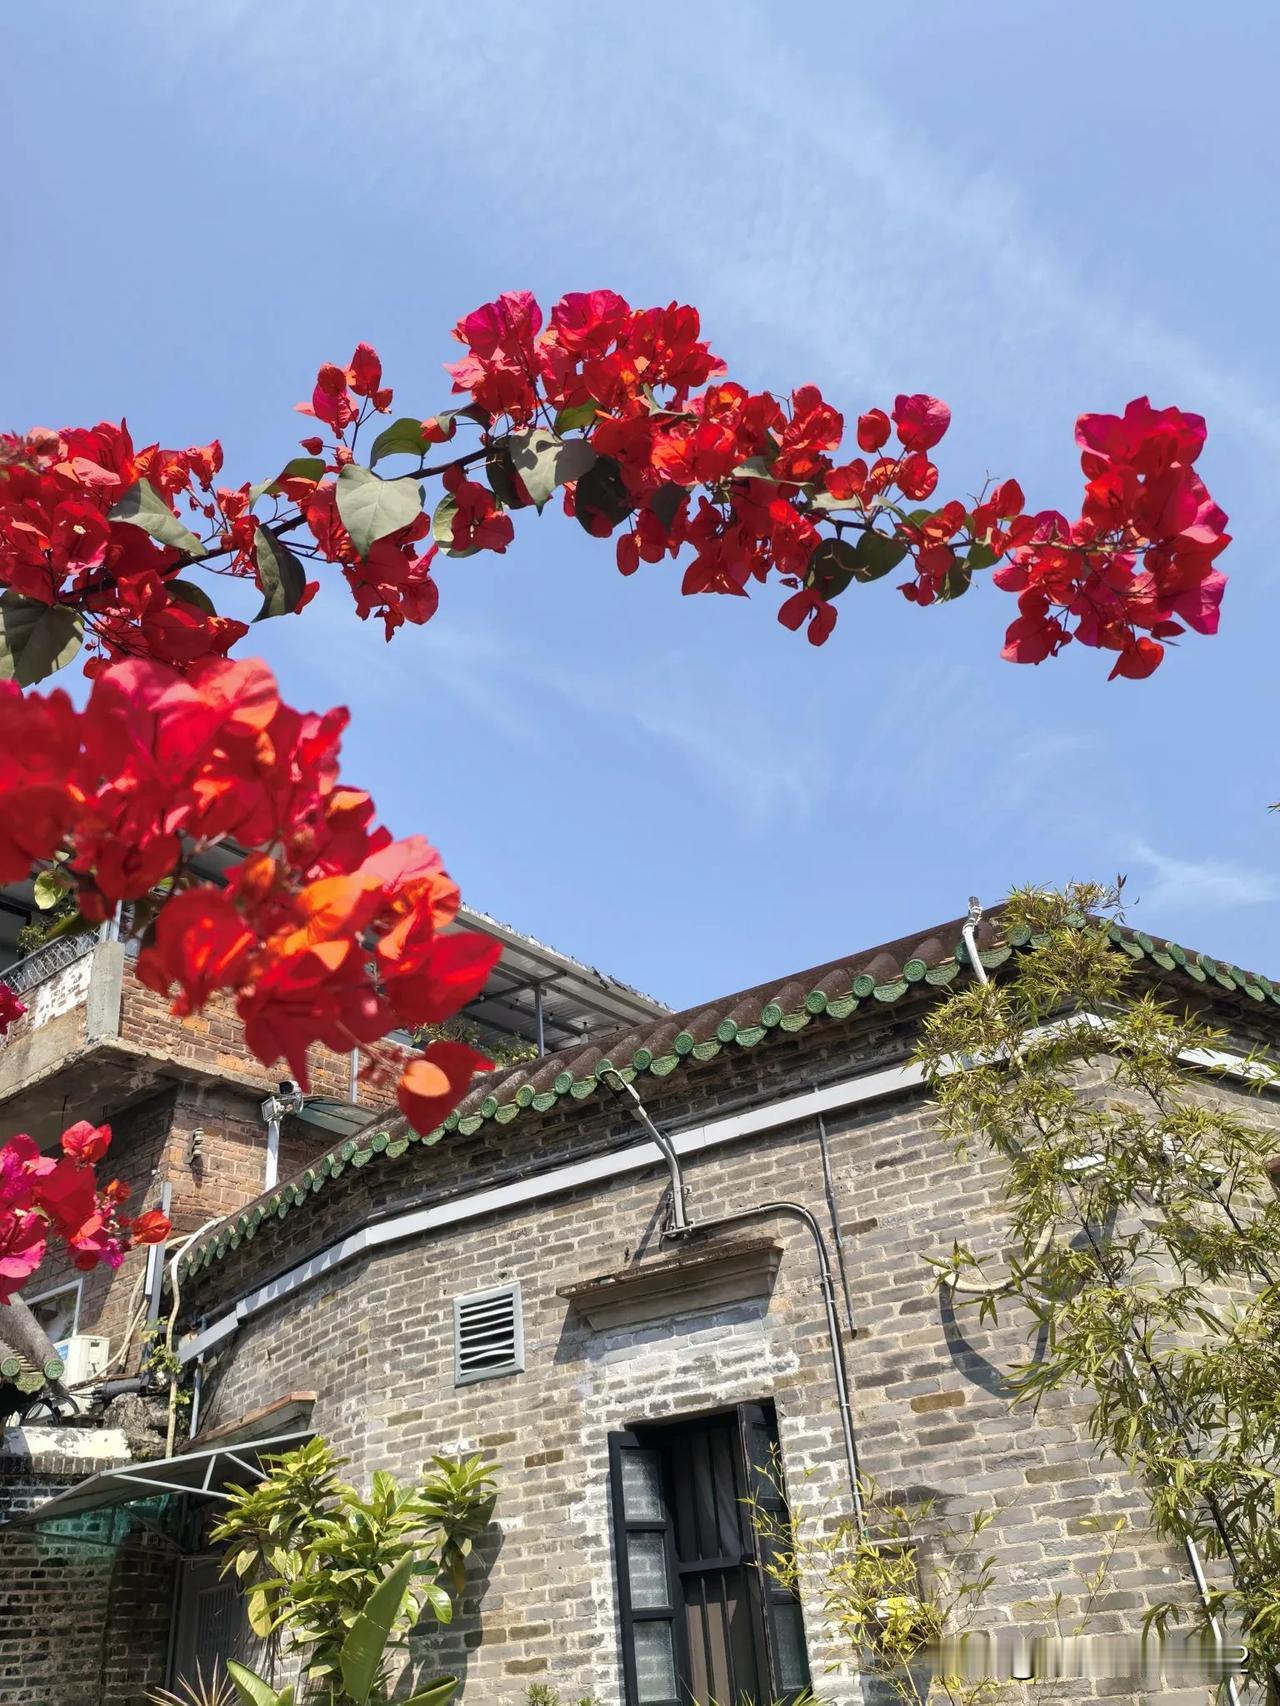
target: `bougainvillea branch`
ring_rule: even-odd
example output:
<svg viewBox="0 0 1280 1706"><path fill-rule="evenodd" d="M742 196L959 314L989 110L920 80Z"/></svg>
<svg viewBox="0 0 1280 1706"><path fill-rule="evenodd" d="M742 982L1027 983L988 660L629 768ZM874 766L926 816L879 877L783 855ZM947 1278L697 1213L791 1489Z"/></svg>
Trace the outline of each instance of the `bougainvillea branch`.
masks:
<svg viewBox="0 0 1280 1706"><path fill-rule="evenodd" d="M610 290L566 295L545 315L529 293L507 293L458 322L451 409L394 416L377 353L361 343L346 366L324 364L301 411L316 423L296 454L258 483L222 484L223 447L138 448L124 423L0 437L0 882L48 869L94 921L126 901L154 911L137 971L188 1015L220 991L234 998L250 1048L267 1066L283 1056L304 1086L310 1047L361 1048L368 1075L398 1073L397 1097L416 1128L433 1128L488 1062L460 1042L437 1042L407 1063L382 1045L392 1031L444 1021L484 986L497 946L451 927L459 898L432 848L376 828L369 796L338 781L337 754L346 711L304 715L284 703L265 665L228 659L251 625L219 612L209 592L224 577L256 586L260 621L303 611L329 568L345 578L360 618L380 617L387 635L435 615L441 562L510 546L518 513L557 502L592 537L612 537L619 570L675 562L684 592L746 595L753 585L780 584L779 622L824 643L848 589L902 571L901 593L920 607L960 597L982 571L1018 599L1002 655L1039 663L1074 640L1113 654L1112 676L1145 677L1160 664L1168 639L1217 629L1226 520L1194 469L1206 436L1201 418L1137 399L1120 415L1082 415L1076 428L1085 482L1079 517L1031 508L1012 477L940 503L935 451L951 424L947 405L924 394L861 411L848 447L843 416L810 384L780 398L730 381L691 307L635 309ZM249 850L220 889L194 876L190 856L219 841ZM62 693L22 693L80 655L93 686L82 712ZM440 480L429 508L423 482Z"/></svg>
<svg viewBox="0 0 1280 1706"><path fill-rule="evenodd" d="M618 568L679 560L684 593L743 593L774 577L787 593L778 618L820 644L835 626L838 599L852 586L903 570L902 593L920 606L959 597L982 570L1019 601L1003 655L1037 663L1073 640L1114 653L1113 675L1149 675L1179 633L1215 631L1225 578L1213 565L1228 542L1225 518L1194 469L1206 437L1202 418L1137 399L1121 415L1082 415L1076 427L1085 481L1079 516L1029 507L1019 482L1006 478L969 499L938 502L935 450L951 424L948 406L927 395L898 396L891 410L869 407L856 418L856 454L846 454L844 417L810 384L781 399L731 382L688 306L635 310L612 291L566 295L546 316L529 293L510 293L464 317L453 331L467 353L448 369L461 404L431 417L401 416L381 426L361 463L362 436L392 409L377 353L362 343L347 366L323 365L303 411L320 429L268 480L221 486L222 446L136 449L123 425L0 438L0 568L14 676L30 683L88 643L90 672L117 656L149 656L179 667L229 651L248 627L217 612L206 591L186 577L195 569L257 582L264 618L302 609L318 587L307 568L335 564L350 585L360 616L380 615L388 632L435 614L437 561L510 545L517 511L559 500L592 536L615 536ZM439 476L443 489L429 514L419 482Z"/></svg>

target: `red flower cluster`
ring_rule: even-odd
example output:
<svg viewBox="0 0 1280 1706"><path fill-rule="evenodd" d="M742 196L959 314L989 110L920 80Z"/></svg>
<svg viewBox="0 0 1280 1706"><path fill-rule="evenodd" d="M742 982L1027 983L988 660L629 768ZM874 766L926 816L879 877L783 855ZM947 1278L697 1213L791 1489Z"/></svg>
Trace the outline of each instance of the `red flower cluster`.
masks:
<svg viewBox="0 0 1280 1706"><path fill-rule="evenodd" d="M62 1133L62 1158L43 1155L31 1137L21 1133L0 1147L0 1305L7 1304L42 1263L51 1235L67 1245L77 1269L88 1270L103 1262L117 1268L130 1245L164 1242L171 1232L169 1220L157 1210L150 1210L131 1220L120 1212L129 1195L128 1187L115 1180L99 1190L93 1166L105 1156L110 1142L110 1128L80 1121Z"/></svg>
<svg viewBox="0 0 1280 1706"><path fill-rule="evenodd" d="M1081 519L1070 525L1056 510L1028 514L1018 482L1008 479L975 501L931 505L940 474L930 455L951 424L947 404L925 394L899 395L891 412L874 407L859 416L855 435L861 455L841 460L844 420L813 385L800 386L787 402L724 380L724 365L701 339L698 315L688 307L635 310L613 291L566 295L547 318L529 293L509 293L467 316L453 330L469 353L448 371L488 422L487 443L501 442L500 418L517 434L539 419L584 432L594 454L584 478L566 481L565 505L589 532L604 538L623 526L615 549L623 574L668 556L686 561L682 591L738 594L775 573L794 591L779 608L779 621L821 644L835 627L835 599L854 581L873 581L905 561L913 575L900 590L922 606L966 592L974 573L1007 559L995 583L1019 594L1020 615L1007 632L1005 658L1037 663L1071 639L1120 653L1112 676L1149 674L1163 655L1162 642L1189 627L1212 633L1225 580L1211 565L1227 542L1224 518L1192 468L1205 439L1200 418L1133 402L1123 417L1083 416L1077 428L1087 483ZM504 548L511 535L467 533L467 544Z"/></svg>
<svg viewBox="0 0 1280 1706"><path fill-rule="evenodd" d="M298 556L340 565L362 617L381 616L388 638L401 624L427 622L438 606L434 559L507 548L514 534L511 510L543 504L560 487L565 507L593 536L613 536L622 573L670 557L684 563L683 591L739 595L776 573L789 592L778 618L820 644L832 632L841 593L905 565L904 595L920 606L956 598L984 568L1020 601L1003 656L1038 663L1072 639L1118 653L1113 675L1147 675L1184 628L1213 632L1225 580L1212 564L1228 542L1224 517L1193 468L1206 436L1201 418L1135 401L1122 416L1082 416L1077 428L1087 486L1077 522L1054 510L1029 511L1016 481L1006 480L975 500L934 502L940 472L931 456L951 423L947 405L923 393L898 396L892 410L869 408L856 419L856 455L843 452L844 419L813 384L800 386L786 400L730 382L688 305L636 309L611 290L565 295L546 316L530 292L509 292L465 316L453 330L467 354L448 369L466 405L448 414L397 420L374 440L367 469L355 460L361 429L392 404L377 352L361 343L346 366L325 363L302 410L325 430L300 441L306 453L261 486L216 487L221 446L135 450L123 425L0 439L0 583L31 604L76 613L95 645L90 670L119 655L154 657L180 668L226 653L247 628L218 614L179 571L222 557L224 572L258 580L266 616L301 609L316 591ZM480 444L427 466L431 448L453 442L461 415L479 428ZM381 457L410 454L421 466L387 480L373 470ZM445 495L429 518L417 481L442 473ZM204 536L189 531L177 512L183 504Z"/></svg>
<svg viewBox="0 0 1280 1706"><path fill-rule="evenodd" d="M1073 524L1055 512L1035 516L999 542L1011 559L992 576L998 586L1018 594L1020 615L1007 632L1004 657L1035 663L1055 653L1072 638L1119 653L1110 676L1146 677L1160 664L1165 641L1191 628L1206 635L1217 631L1226 577L1212 565L1229 542L1224 515L1193 468L1207 437L1203 418L1171 408L1156 410L1142 397L1130 403L1123 416L1085 415L1078 420L1076 433L1086 485L1081 515Z"/></svg>
<svg viewBox="0 0 1280 1706"><path fill-rule="evenodd" d="M135 451L127 426L102 423L91 429L35 430L22 437L0 437L0 583L34 604L78 610L96 646L89 673L103 657L141 654L180 663L203 656L222 655L248 631L245 624L216 615L207 600L177 579L189 548L201 548L174 511L174 499L183 494L193 512L212 518L217 507L212 497L197 497L194 486L207 493L223 461L218 442L177 452L154 445ZM170 535L168 544L147 530L148 525Z"/></svg>
<svg viewBox="0 0 1280 1706"><path fill-rule="evenodd" d="M444 1020L480 990L500 948L486 937L448 930L459 905L458 890L421 837L398 842L373 822L373 800L338 780L338 748L348 713L303 714L284 704L265 664L206 659L183 674L141 659L100 671L82 713L61 692L23 698L11 684L0 684L0 881L13 880L60 851L86 918L103 919L119 901L137 901L182 872L186 850L226 839L256 850L231 872L227 887L179 886L161 906L138 962L138 978L165 994L176 985L175 1013L192 1014L217 990L233 991L249 1047L266 1065L283 1056L305 1088L309 1046L370 1048L394 1028ZM414 1104L434 1126L462 1092Z"/></svg>

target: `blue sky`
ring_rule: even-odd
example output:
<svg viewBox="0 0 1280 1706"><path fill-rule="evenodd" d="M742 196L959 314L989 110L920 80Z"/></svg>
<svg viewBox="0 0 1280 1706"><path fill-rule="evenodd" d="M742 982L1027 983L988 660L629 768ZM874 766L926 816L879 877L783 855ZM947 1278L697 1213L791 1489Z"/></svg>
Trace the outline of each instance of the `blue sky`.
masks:
<svg viewBox="0 0 1280 1706"><path fill-rule="evenodd" d="M691 300L738 378L781 391L812 379L849 415L905 389L941 394L955 413L941 462L946 491L1015 472L1037 507L1078 501L1073 418L1144 393L1206 414L1211 428L1203 468L1235 534L1221 636L1188 641L1147 684L1106 683L1106 660L1079 647L1035 670L998 659L1012 600L985 585L955 607L916 612L885 582L849 593L835 638L819 652L775 623L776 600L682 599L669 566L620 580L610 552L552 514L521 523L515 549L440 566L441 614L386 646L337 586L302 617L257 630L294 703L353 707L345 767L398 832L428 832L474 904L679 1005L925 927L1022 882L1127 872L1135 924L1280 975L1280 820L1265 810L1280 788L1273 748L1277 578L1276 131L1266 122L1280 23L1272 8L924 1L910 8L649 2L644 6L219 1L216 7L81 4L4 8L0 33L6 80L4 425L62 425L125 413L139 438L182 444L221 435L235 478L261 477L293 451L315 367L373 341L406 412L431 413L447 401L448 326L501 289L617 288L635 302Z"/></svg>

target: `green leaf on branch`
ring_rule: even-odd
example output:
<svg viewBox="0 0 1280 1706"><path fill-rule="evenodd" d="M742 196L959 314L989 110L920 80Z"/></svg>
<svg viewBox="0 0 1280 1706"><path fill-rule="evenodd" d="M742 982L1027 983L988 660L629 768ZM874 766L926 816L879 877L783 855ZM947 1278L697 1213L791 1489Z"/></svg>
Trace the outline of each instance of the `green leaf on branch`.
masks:
<svg viewBox="0 0 1280 1706"><path fill-rule="evenodd" d="M657 518L669 536L676 516L683 502L689 495L689 489L671 482L659 486L648 498L648 508Z"/></svg>
<svg viewBox="0 0 1280 1706"><path fill-rule="evenodd" d="M413 1557L407 1553L378 1585L353 1623L340 1651L340 1664L344 1691L360 1706L364 1706L379 1676L384 1651L398 1617L412 1573Z"/></svg>
<svg viewBox="0 0 1280 1706"><path fill-rule="evenodd" d="M969 550L966 560L966 566L971 573L989 568L999 561L999 554L988 544L976 540Z"/></svg>
<svg viewBox="0 0 1280 1706"><path fill-rule="evenodd" d="M47 870L39 872L34 881L34 899L36 907L43 912L55 908L73 885L64 874L56 870Z"/></svg>
<svg viewBox="0 0 1280 1706"><path fill-rule="evenodd" d="M301 456L291 459L275 478L249 486L249 496L251 505L264 495L279 496L282 492L282 482L287 479L302 479L317 483L323 479L326 466L323 457Z"/></svg>
<svg viewBox="0 0 1280 1706"><path fill-rule="evenodd" d="M597 456L593 466L578 479L575 497L575 515L586 531L594 532L593 523L605 522L610 533L632 510L633 503L616 460L607 456Z"/></svg>
<svg viewBox="0 0 1280 1706"><path fill-rule="evenodd" d="M864 583L874 581L889 573L907 554L907 545L899 539L890 537L869 529L861 535L854 550L852 564L854 578Z"/></svg>
<svg viewBox="0 0 1280 1706"><path fill-rule="evenodd" d="M501 507L511 509L517 509L527 506L530 501L523 488L518 484L506 441L502 440L491 448L486 456L485 469L491 490Z"/></svg>
<svg viewBox="0 0 1280 1706"><path fill-rule="evenodd" d="M762 456L753 456L733 470L730 477L734 479L746 479L750 478L766 480L772 483L777 483L770 463Z"/></svg>
<svg viewBox="0 0 1280 1706"><path fill-rule="evenodd" d="M262 606L254 618L255 622L296 611L305 589L306 577L302 562L268 529L258 527L255 532L255 555L259 582L264 596Z"/></svg>
<svg viewBox="0 0 1280 1706"><path fill-rule="evenodd" d="M0 679L16 681L22 687L34 685L68 663L80 649L83 636L83 618L80 612L64 605L49 605L8 589L0 597Z"/></svg>
<svg viewBox="0 0 1280 1706"><path fill-rule="evenodd" d="M412 417L401 417L392 422L375 439L370 452L370 467L376 465L382 458L390 455L405 454L421 457L428 448L422 430L422 421Z"/></svg>
<svg viewBox="0 0 1280 1706"><path fill-rule="evenodd" d="M968 590L972 580L972 570L967 562L957 560L947 571L942 580L938 595L941 602L951 601L963 595Z"/></svg>
<svg viewBox="0 0 1280 1706"><path fill-rule="evenodd" d="M566 441L544 428L536 427L511 434L507 440L507 447L513 467L523 483L531 501L541 510L557 487L579 479L589 471L596 461L596 451L585 439Z"/></svg>
<svg viewBox="0 0 1280 1706"><path fill-rule="evenodd" d="M204 556L205 550L199 539L172 512L165 501L146 479L139 479L108 512L108 521L124 522L137 526L159 542L177 549L192 557Z"/></svg>
<svg viewBox="0 0 1280 1706"><path fill-rule="evenodd" d="M252 502L265 492L273 496L281 495L281 482L287 479L302 479L318 483L324 476L326 465L322 457L300 456L291 459L274 479L250 488Z"/></svg>
<svg viewBox="0 0 1280 1706"><path fill-rule="evenodd" d="M856 548L845 539L822 539L812 552L805 572L805 585L827 600L833 599L846 590L855 578L859 579Z"/></svg>
<svg viewBox="0 0 1280 1706"><path fill-rule="evenodd" d="M352 464L343 467L338 477L336 499L339 515L360 557L367 558L370 549L377 540L410 525L422 511L422 492L414 479L384 480L364 467Z"/></svg>
<svg viewBox="0 0 1280 1706"><path fill-rule="evenodd" d="M445 1624L451 1623L454 1611L453 1601L448 1591L437 1583L432 1583L424 1587L424 1597L438 1623Z"/></svg>
<svg viewBox="0 0 1280 1706"><path fill-rule="evenodd" d="M438 413L434 418L440 428L452 437L456 429L456 422L461 419L469 420L485 428L491 426L492 418L489 413L478 405L473 404Z"/></svg>
<svg viewBox="0 0 1280 1706"><path fill-rule="evenodd" d="M454 545L454 523L459 509L453 494L446 493L437 504L432 517L432 536L448 556L461 559L476 554L478 547L458 547Z"/></svg>
<svg viewBox="0 0 1280 1706"><path fill-rule="evenodd" d="M180 579L172 579L165 583L166 590L172 598L176 598L198 609L203 613L210 616L216 616L217 612L207 593L196 584Z"/></svg>
<svg viewBox="0 0 1280 1706"><path fill-rule="evenodd" d="M827 491L811 491L808 498L809 507L821 511L830 511L845 510L862 512L865 507L863 501L858 497L840 498Z"/></svg>
<svg viewBox="0 0 1280 1706"><path fill-rule="evenodd" d="M554 431L559 434L576 429L584 429L592 425L600 412L599 406L592 400L584 403L566 406L557 413L554 423Z"/></svg>

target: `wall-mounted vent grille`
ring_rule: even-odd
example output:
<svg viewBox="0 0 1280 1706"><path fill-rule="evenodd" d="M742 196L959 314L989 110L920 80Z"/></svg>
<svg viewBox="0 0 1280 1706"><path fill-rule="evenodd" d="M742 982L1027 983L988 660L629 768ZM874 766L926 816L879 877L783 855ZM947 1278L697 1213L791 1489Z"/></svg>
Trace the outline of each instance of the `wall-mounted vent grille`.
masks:
<svg viewBox="0 0 1280 1706"><path fill-rule="evenodd" d="M523 1338L520 1287L515 1284L454 1298L455 1384L460 1385L498 1376L523 1371Z"/></svg>

